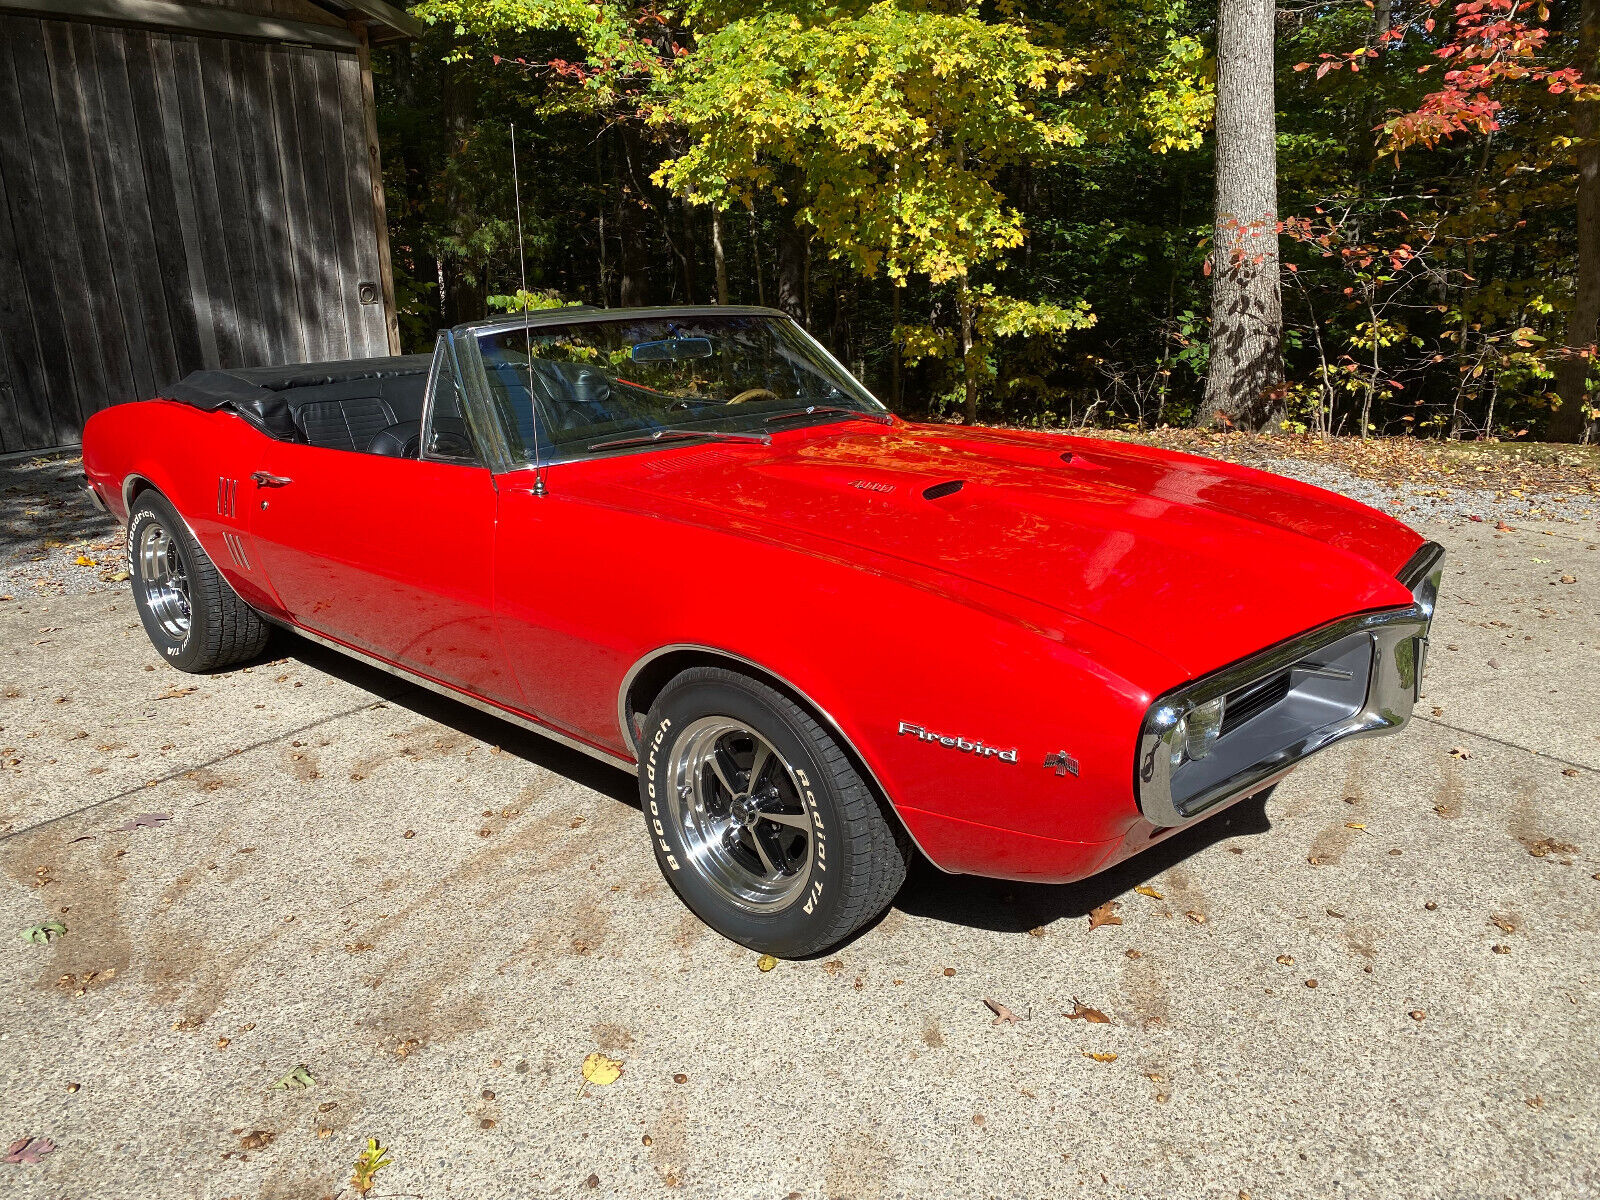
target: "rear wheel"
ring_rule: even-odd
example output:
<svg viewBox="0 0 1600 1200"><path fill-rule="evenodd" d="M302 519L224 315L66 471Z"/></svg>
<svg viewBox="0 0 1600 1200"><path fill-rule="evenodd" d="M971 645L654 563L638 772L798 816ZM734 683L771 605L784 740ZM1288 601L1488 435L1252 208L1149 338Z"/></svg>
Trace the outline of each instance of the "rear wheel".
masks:
<svg viewBox="0 0 1600 1200"><path fill-rule="evenodd" d="M236 594L204 552L168 500L151 490L136 498L129 513L128 540L130 581L141 620L153 645L171 665L188 672L205 672L244 662L260 654L270 634L270 627Z"/></svg>
<svg viewBox="0 0 1600 1200"><path fill-rule="evenodd" d="M830 948L884 911L904 880L910 847L837 741L792 699L761 683L725 669L708 667L689 670L671 681L653 704L645 726L640 779L642 805L662 872L688 906L710 926L736 942L777 955L799 957Z"/></svg>

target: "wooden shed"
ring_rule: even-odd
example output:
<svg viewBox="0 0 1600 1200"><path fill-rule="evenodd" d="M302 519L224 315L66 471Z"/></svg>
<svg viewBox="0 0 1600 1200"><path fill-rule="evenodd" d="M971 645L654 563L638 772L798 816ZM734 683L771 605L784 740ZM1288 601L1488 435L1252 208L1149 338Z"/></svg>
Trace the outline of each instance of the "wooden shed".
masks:
<svg viewBox="0 0 1600 1200"><path fill-rule="evenodd" d="M416 20L381 0L0 0L0 454L76 444L87 416L107 405L155 394L192 370L399 353L369 61L370 45L420 33Z"/></svg>

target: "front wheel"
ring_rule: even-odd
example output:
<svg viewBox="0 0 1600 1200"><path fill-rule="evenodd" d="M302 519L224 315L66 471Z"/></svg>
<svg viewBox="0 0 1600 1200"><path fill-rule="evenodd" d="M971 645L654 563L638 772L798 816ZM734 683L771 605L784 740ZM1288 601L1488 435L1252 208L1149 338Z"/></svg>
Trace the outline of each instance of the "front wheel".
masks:
<svg viewBox="0 0 1600 1200"><path fill-rule="evenodd" d="M687 905L711 927L740 944L785 957L799 957L829 949L885 910L905 878L910 845L836 740L793 700L756 680L721 668L689 669L669 683L653 704L645 726L640 775L641 801L660 869Z"/></svg>
<svg viewBox="0 0 1600 1200"><path fill-rule="evenodd" d="M205 553L170 502L153 490L141 493L131 507L128 529L128 546L130 581L139 615L152 644L174 668L193 673L215 670L257 657L266 644L271 628L236 594Z"/></svg>

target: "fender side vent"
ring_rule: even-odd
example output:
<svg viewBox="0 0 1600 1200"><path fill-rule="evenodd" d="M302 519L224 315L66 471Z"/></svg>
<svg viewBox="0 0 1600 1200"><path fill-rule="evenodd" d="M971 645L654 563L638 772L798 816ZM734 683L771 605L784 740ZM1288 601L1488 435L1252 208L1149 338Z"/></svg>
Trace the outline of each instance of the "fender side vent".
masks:
<svg viewBox="0 0 1600 1200"><path fill-rule="evenodd" d="M923 497L928 500L936 500L960 491L964 486L964 480L952 480L929 486L922 492Z"/></svg>
<svg viewBox="0 0 1600 1200"><path fill-rule="evenodd" d="M1063 463L1069 464L1073 462L1074 458L1074 454L1071 450L1061 453L1060 458Z"/></svg>

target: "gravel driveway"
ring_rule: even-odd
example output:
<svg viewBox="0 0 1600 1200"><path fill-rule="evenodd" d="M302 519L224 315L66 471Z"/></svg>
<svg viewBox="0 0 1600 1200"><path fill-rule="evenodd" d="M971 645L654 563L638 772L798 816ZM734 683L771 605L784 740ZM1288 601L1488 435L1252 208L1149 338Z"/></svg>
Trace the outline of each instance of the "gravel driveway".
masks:
<svg viewBox="0 0 1600 1200"><path fill-rule="evenodd" d="M1336 747L1298 770L1263 803L1238 807L1099 878L1071 887L1024 886L916 871L887 917L830 956L759 971L756 956L711 934L681 907L654 868L629 778L512 727L286 636L254 667L212 677L181 676L156 660L121 582L115 531L33 490L13 494L14 466L0 480L0 986L0 1141L49 1137L57 1148L35 1163L0 1164L0 1190L13 1197L342 1197L369 1136L390 1150L372 1197L1059 1197L1596 1196L1600 1168L1600 553L1592 520L1525 528L1411 515L1450 552L1421 718L1401 737ZM615 1083L585 1085L579 1065L596 1050L623 1064ZM1090 929L1089 912L1110 899L1121 922ZM19 935L50 920L66 929L44 945Z"/></svg>

